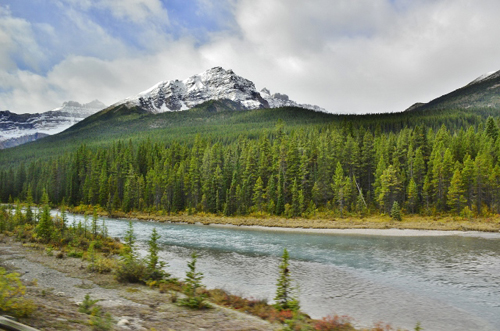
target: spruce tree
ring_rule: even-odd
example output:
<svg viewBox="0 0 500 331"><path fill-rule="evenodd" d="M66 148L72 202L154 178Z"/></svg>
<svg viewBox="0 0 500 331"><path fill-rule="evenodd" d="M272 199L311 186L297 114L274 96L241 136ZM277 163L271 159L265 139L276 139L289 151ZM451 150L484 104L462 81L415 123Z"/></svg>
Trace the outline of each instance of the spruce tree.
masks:
<svg viewBox="0 0 500 331"><path fill-rule="evenodd" d="M197 271L196 269L197 255L194 251L191 256L191 261L187 262L188 270L186 273L184 292L187 296L187 298L180 300L180 304L192 308L199 309L207 307L207 305L204 301L206 295L198 293L198 289L203 286L201 282L203 278L203 273Z"/></svg>
<svg viewBox="0 0 500 331"><path fill-rule="evenodd" d="M129 221L127 230L124 238L125 244L124 255L133 260L136 256L135 248L136 236L134 233L134 230L132 221Z"/></svg>
<svg viewBox="0 0 500 331"><path fill-rule="evenodd" d="M344 174L342 166L340 162L337 162L335 173L333 180L332 188L336 202L338 203L340 213L340 217L343 217L343 213L346 199L345 191L346 185L346 179L344 178Z"/></svg>
<svg viewBox="0 0 500 331"><path fill-rule="evenodd" d="M458 215L461 211L466 202L464 195L464 190L462 186L462 178L460 170L456 169L454 173L453 178L452 176L450 187L448 191L447 202L448 206Z"/></svg>
<svg viewBox="0 0 500 331"><path fill-rule="evenodd" d="M254 186L252 199L254 206L258 212L262 211L262 207L264 200L265 195L264 194L264 190L262 178L259 176L256 181Z"/></svg>
<svg viewBox="0 0 500 331"><path fill-rule="evenodd" d="M402 220L402 217L400 207L398 202L396 201L394 201L391 211L391 217L393 220L400 221Z"/></svg>
<svg viewBox="0 0 500 331"><path fill-rule="evenodd" d="M159 260L158 254L160 250L158 243L160 236L157 231L154 227L151 236L148 242L148 254L146 258L146 263L148 270L148 278L155 280L159 280L165 278L166 274L163 270L167 263Z"/></svg>
<svg viewBox="0 0 500 331"><path fill-rule="evenodd" d="M386 169L384 170L382 175L380 179L380 189L378 190L379 194L377 200L380 206L385 212L389 212L394 202L400 197L401 189L401 182L398 176L396 169L391 165Z"/></svg>
<svg viewBox="0 0 500 331"><path fill-rule="evenodd" d="M43 203L42 212L40 218L40 220L37 225L35 229L37 236L45 242L49 242L52 234L53 222L50 213L49 200L47 192L44 189L42 197L42 205Z"/></svg>
<svg viewBox="0 0 500 331"><path fill-rule="evenodd" d="M412 214L413 213L414 213L416 205L417 205L418 197L418 189L415 181L412 177L408 186L407 193L407 197L408 207Z"/></svg>
<svg viewBox="0 0 500 331"><path fill-rule="evenodd" d="M196 265L198 256L196 252L193 252L191 256L191 261L188 262L187 267L188 265L188 270L186 273L185 284L186 282L186 289L185 293L190 297L194 297L197 296L197 289L203 286L201 282L203 278L203 273L196 271Z"/></svg>
<svg viewBox="0 0 500 331"><path fill-rule="evenodd" d="M494 141L496 141L499 135L499 129L494 119L491 116L487 119L485 131L486 135L492 139Z"/></svg>
<svg viewBox="0 0 500 331"><path fill-rule="evenodd" d="M283 252L281 264L279 266L279 275L277 281L277 287L275 299L275 308L279 310L291 310L298 311L300 308L299 302L297 298L295 298L294 288L292 285L292 281L290 273L289 264L289 254L286 247Z"/></svg>
<svg viewBox="0 0 500 331"><path fill-rule="evenodd" d="M93 214L91 226L91 230L93 239L94 239L97 237L98 231L98 218L97 209L95 206L93 209Z"/></svg>
<svg viewBox="0 0 500 331"><path fill-rule="evenodd" d="M25 219L26 223L31 224L35 223L34 222L34 215L32 210L32 206L33 202L31 186L28 187L27 196L27 202Z"/></svg>
<svg viewBox="0 0 500 331"><path fill-rule="evenodd" d="M65 202L65 200L64 197L60 208L61 210L61 232L63 235L67 227L67 216Z"/></svg>

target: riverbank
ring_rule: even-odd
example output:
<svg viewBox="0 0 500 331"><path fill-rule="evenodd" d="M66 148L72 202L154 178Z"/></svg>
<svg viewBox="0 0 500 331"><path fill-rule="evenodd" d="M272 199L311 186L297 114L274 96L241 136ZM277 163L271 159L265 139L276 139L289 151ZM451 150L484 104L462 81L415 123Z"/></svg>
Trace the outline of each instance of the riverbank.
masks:
<svg viewBox="0 0 500 331"><path fill-rule="evenodd" d="M178 223L213 225L257 226L267 228L314 229L359 229L412 230L455 231L460 232L471 231L500 233L500 215L466 220L461 217L451 216L439 216L429 217L417 215L406 215L402 221L394 221L388 216L369 216L361 218L348 217L344 218L318 218L314 219L298 218L287 218L263 215L228 217L205 213L192 215L184 214L167 215L139 212L124 213L115 211L111 217L122 218L128 218L147 221L169 222ZM91 212L91 209L84 206L71 207L71 212L80 213ZM109 216L107 212L101 211L100 216Z"/></svg>
<svg viewBox="0 0 500 331"><path fill-rule="evenodd" d="M259 318L230 309L212 304L213 309L199 310L192 310L172 303L169 295L142 285L124 285L116 282L111 274L103 274L88 272L85 261L69 257L57 258L57 251L50 254L34 245L24 245L10 237L0 235L0 266L19 273L23 282L27 287L25 298L33 301L37 308L31 317L21 319L22 323L44 330L92 330L93 328L88 324L89 316L78 311L78 303L82 302L86 294L90 294L92 299L97 299L104 312L111 314L115 325L113 329L124 330L226 330L263 330L268 331L280 329L280 325L269 323Z"/></svg>

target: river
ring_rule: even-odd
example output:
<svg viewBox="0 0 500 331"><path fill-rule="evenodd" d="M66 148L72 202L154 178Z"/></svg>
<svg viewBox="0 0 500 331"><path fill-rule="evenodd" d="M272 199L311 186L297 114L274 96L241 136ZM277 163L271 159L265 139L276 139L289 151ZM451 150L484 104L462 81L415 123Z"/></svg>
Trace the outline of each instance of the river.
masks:
<svg viewBox="0 0 500 331"><path fill-rule="evenodd" d="M329 314L350 315L357 326L369 326L378 321L390 322L394 327L401 327L412 330L419 320L424 330L446 331L451 330L500 330L500 234L473 233L446 235L438 235L434 232L377 231L373 230L332 233L315 233L279 230L254 229L250 228L143 222L133 221L141 253L145 255L146 243L154 226L161 236L161 258L169 264L167 269L174 277L183 278L191 252L195 250L199 253L198 268L204 275L203 283L209 288L222 288L232 293L247 297L273 299L281 254L286 246L291 256L291 274L298 286L302 310L315 318L320 318ZM123 238L128 225L127 220L105 218L110 236ZM76 221L84 217L70 214L68 219ZM393 235L400 232L406 235Z"/></svg>

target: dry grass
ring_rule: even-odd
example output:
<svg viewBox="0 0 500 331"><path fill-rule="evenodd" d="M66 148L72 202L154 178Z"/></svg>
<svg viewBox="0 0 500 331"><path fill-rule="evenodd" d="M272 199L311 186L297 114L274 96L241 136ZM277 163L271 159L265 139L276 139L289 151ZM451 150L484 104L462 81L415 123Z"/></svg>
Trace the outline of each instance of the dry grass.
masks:
<svg viewBox="0 0 500 331"><path fill-rule="evenodd" d="M427 230L458 231L500 232L500 215L494 215L487 217L480 217L469 220L459 217L450 215L434 216L404 215L402 221L394 221L389 216L381 215L372 215L365 217L355 217L337 218L320 215L316 218L295 218L289 219L282 217L259 214L248 216L241 216L227 217L213 214L201 213L190 215L183 213L168 215L157 213L133 212L127 213L115 212L112 217L125 218L132 218L140 220L152 220L160 222L167 222L208 225L213 224L247 226L279 227L288 228L333 229L404 229ZM84 208L80 206L72 210L76 212L84 212ZM105 211L101 215L108 215Z"/></svg>

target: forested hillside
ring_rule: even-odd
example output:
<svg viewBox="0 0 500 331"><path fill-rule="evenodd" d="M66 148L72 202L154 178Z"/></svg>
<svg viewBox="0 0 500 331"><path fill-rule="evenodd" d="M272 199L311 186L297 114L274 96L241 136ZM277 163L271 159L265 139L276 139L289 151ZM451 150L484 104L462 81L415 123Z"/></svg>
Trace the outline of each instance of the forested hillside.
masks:
<svg viewBox="0 0 500 331"><path fill-rule="evenodd" d="M141 138L139 126L130 138L111 134L120 131L121 122L90 139L81 141L87 142L53 157L9 164L2 155L3 169L0 173L0 197L3 202L13 199L25 200L29 194L38 202L44 190L48 192L51 202L58 204L63 200L72 205L85 204L99 205L111 212L117 210L167 213L184 212L207 212L228 215L245 215L253 213L312 217L319 212L340 216L348 214L389 213L396 203L408 213L421 213L427 215L443 212L471 216L500 212L500 145L498 119L486 116L494 113L487 109L473 112L457 111L428 112L416 111L397 114L357 116L328 115L300 109L239 111L212 111L203 110L164 114L159 117L144 117L148 121L170 118L170 123L176 123L177 127L159 128L149 132L148 138ZM94 123L94 133L101 118L91 117L71 130L91 137L84 129ZM194 119L186 124L171 119L176 117ZM26 151L37 146L47 147L38 142L19 150ZM65 142L70 132L65 132L59 138ZM198 117L204 125L194 125ZM308 117L309 123L300 123ZM265 118L270 114L279 115Z"/></svg>

